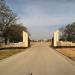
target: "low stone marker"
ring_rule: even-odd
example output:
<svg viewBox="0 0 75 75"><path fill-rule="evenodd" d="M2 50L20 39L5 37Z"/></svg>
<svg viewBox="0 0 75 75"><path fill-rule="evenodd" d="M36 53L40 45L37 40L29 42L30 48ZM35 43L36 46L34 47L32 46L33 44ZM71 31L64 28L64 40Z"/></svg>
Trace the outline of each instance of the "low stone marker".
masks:
<svg viewBox="0 0 75 75"><path fill-rule="evenodd" d="M53 40L52 43L53 41L53 46L55 47L59 46L57 47L75 47L75 43L67 41L60 41L59 38L59 30L58 30L54 32L53 36Z"/></svg>
<svg viewBox="0 0 75 75"><path fill-rule="evenodd" d="M56 31L55 31L53 36L55 37L53 39L54 45L52 46L56 47L57 45L58 47L57 42L59 42L59 30L58 30Z"/></svg>
<svg viewBox="0 0 75 75"><path fill-rule="evenodd" d="M14 43L10 43L6 45L5 44L1 44L0 48L2 49L5 48L25 48L29 46L29 45L28 41L29 43L28 37L29 37L27 32L23 31L22 33L23 35L23 39L22 37L23 41L22 42Z"/></svg>
<svg viewBox="0 0 75 75"><path fill-rule="evenodd" d="M27 46L28 48L28 33L23 31L23 42L26 48Z"/></svg>

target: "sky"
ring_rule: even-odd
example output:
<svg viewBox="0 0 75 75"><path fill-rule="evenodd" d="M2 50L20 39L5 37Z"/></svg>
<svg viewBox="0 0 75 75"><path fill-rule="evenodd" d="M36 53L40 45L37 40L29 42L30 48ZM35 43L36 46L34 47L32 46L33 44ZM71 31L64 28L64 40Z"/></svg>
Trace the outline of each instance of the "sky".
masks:
<svg viewBox="0 0 75 75"><path fill-rule="evenodd" d="M70 23L75 22L75 0L6 0L7 5L16 13L19 19L19 22L21 22L27 27L29 32L30 32L31 36L30 35L31 39L46 39L46 38L48 39L52 37L53 36L53 32L60 28L65 26L66 25Z"/></svg>

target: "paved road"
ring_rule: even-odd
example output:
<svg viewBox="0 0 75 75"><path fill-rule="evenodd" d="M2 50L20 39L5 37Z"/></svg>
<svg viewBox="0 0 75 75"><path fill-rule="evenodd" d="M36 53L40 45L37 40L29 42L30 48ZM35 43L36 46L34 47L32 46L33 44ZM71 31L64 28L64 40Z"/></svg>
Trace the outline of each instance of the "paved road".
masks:
<svg viewBox="0 0 75 75"><path fill-rule="evenodd" d="M47 44L36 44L34 45L30 48L21 53L18 54L6 59L2 61L0 61L0 75L30 75L31 72L32 74L33 75L75 75L75 65L71 62L67 60L66 59L65 57L58 53L54 50L51 48L49 48Z"/></svg>

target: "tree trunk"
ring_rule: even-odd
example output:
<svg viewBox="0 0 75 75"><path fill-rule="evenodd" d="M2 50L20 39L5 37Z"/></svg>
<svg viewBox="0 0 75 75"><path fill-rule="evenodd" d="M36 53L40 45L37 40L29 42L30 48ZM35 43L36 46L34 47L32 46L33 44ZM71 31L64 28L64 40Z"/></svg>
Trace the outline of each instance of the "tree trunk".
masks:
<svg viewBox="0 0 75 75"><path fill-rule="evenodd" d="M7 36L5 36L5 45L7 45Z"/></svg>

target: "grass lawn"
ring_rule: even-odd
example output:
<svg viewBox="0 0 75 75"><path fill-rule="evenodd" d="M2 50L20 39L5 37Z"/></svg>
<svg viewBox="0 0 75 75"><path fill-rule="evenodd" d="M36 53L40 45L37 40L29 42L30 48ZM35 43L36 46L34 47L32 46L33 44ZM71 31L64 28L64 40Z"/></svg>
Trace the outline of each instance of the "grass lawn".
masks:
<svg viewBox="0 0 75 75"><path fill-rule="evenodd" d="M56 48L57 51L63 54L71 59L75 61L75 48Z"/></svg>
<svg viewBox="0 0 75 75"><path fill-rule="evenodd" d="M0 50L0 60L4 59L17 53L24 51L26 49L3 49L5 50Z"/></svg>

